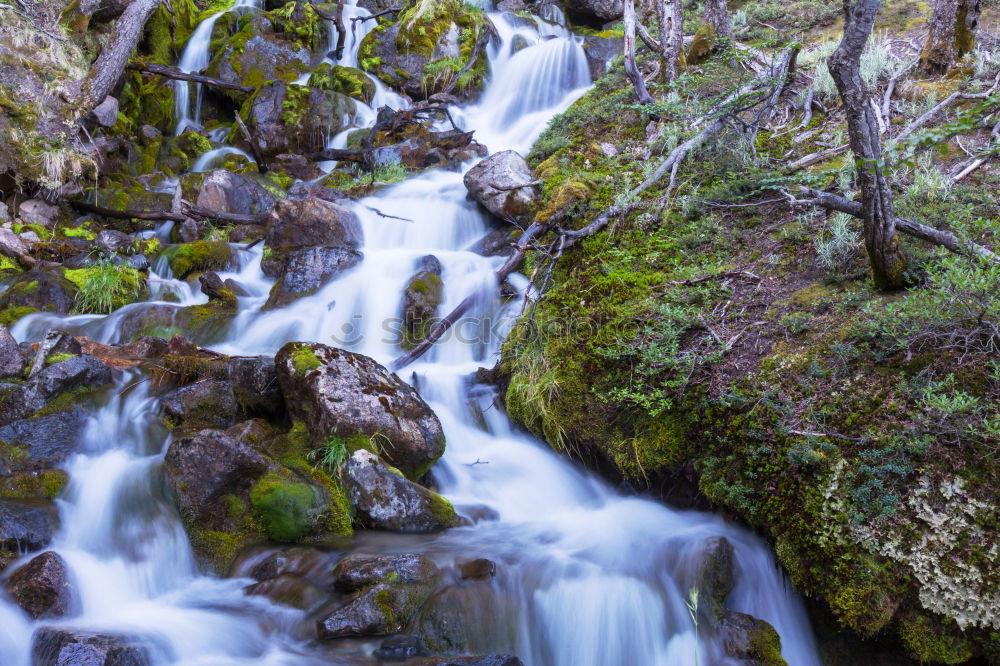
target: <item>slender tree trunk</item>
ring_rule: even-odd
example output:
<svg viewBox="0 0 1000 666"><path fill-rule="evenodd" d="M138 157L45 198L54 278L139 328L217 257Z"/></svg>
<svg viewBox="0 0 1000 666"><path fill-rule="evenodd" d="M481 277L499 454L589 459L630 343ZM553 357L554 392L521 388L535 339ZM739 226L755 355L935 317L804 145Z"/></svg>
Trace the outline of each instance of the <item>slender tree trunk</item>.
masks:
<svg viewBox="0 0 1000 666"><path fill-rule="evenodd" d="M669 83L675 79L682 65L683 43L683 21L681 0L659 0L658 5L660 32L659 38L661 46L661 51L664 55L663 62L663 78L665 83Z"/></svg>
<svg viewBox="0 0 1000 666"><path fill-rule="evenodd" d="M929 24L929 33L921 55L921 65L925 72L933 74L944 74L952 67L957 58L973 50L982 6L982 0L935 0Z"/></svg>
<svg viewBox="0 0 1000 666"><path fill-rule="evenodd" d="M892 195L882 161L880 137L877 123L860 74L860 58L872 31L881 0L844 0L845 26L842 41L829 60L829 69L845 107L851 148L855 156L862 200L862 216L865 244L871 263L875 284L882 289L896 289L905 285L906 259L900 247L895 224Z"/></svg>
<svg viewBox="0 0 1000 666"><path fill-rule="evenodd" d="M703 18L703 23L711 26L714 30L715 34L718 39L728 39L733 40L734 36L727 5L727 0L706 0Z"/></svg>
<svg viewBox="0 0 1000 666"><path fill-rule="evenodd" d="M104 100L122 77L127 61L138 43L145 24L162 0L134 0L116 21L114 29L107 43L81 83L81 94L77 106L77 118L83 117Z"/></svg>
<svg viewBox="0 0 1000 666"><path fill-rule="evenodd" d="M648 104L654 101L647 89L641 73L636 64L635 59L636 17L634 0L624 0L623 20L625 32L624 43L624 66L626 74L633 86L640 103Z"/></svg>

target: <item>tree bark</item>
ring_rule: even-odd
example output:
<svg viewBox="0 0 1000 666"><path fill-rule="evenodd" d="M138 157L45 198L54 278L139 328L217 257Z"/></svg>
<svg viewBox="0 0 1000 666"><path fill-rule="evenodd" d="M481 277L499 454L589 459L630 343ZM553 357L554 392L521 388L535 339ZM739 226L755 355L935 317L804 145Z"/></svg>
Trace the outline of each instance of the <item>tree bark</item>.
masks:
<svg viewBox="0 0 1000 666"><path fill-rule="evenodd" d="M676 78L682 65L683 41L683 24L681 0L657 0L657 12L660 29L659 36L661 59L661 70L664 83L670 83Z"/></svg>
<svg viewBox="0 0 1000 666"><path fill-rule="evenodd" d="M134 62L127 65L128 69L159 76L169 79L199 83L223 89L233 90L248 93L253 93L255 88L225 81L203 75L183 72L173 67L154 63Z"/></svg>
<svg viewBox="0 0 1000 666"><path fill-rule="evenodd" d="M735 40L728 10L727 0L706 0L703 18L703 22L709 25L714 29L716 37L720 39L726 38L730 40Z"/></svg>
<svg viewBox="0 0 1000 666"><path fill-rule="evenodd" d="M944 74L950 69L958 58L973 50L982 6L982 0L935 0L932 15L929 22L929 33L921 54L921 66L927 74Z"/></svg>
<svg viewBox="0 0 1000 666"><path fill-rule="evenodd" d="M107 43L81 83L81 93L77 106L77 118L81 118L92 110L105 99L122 77L127 61L138 43L145 25L151 15L159 5L162 0L134 0L116 21L114 29Z"/></svg>
<svg viewBox="0 0 1000 666"><path fill-rule="evenodd" d="M906 259L900 246L896 229L892 195L882 159L879 129L860 74L860 59L871 33L882 0L844 0L845 26L842 41L829 60L829 70L843 101L848 124L849 140L856 161L858 178L861 189L862 217L866 249L871 263L874 280L878 288L888 290L902 288L905 284Z"/></svg>
<svg viewBox="0 0 1000 666"><path fill-rule="evenodd" d="M636 22L635 4L634 0L624 0L623 20L625 32L624 41L624 66L626 74L636 92L639 102L643 104L650 104L654 101L647 89L641 72L636 65L635 56Z"/></svg>

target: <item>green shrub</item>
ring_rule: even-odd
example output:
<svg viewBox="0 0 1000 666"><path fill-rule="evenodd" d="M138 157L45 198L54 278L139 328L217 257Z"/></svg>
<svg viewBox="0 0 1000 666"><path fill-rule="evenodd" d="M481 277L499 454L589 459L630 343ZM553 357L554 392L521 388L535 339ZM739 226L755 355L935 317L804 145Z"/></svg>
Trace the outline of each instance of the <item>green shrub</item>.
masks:
<svg viewBox="0 0 1000 666"><path fill-rule="evenodd" d="M853 218L843 213L836 213L833 217L828 234L815 239L814 244L817 255L817 263L825 272L828 278L838 282L849 278L851 267L861 245L861 235L850 228Z"/></svg>

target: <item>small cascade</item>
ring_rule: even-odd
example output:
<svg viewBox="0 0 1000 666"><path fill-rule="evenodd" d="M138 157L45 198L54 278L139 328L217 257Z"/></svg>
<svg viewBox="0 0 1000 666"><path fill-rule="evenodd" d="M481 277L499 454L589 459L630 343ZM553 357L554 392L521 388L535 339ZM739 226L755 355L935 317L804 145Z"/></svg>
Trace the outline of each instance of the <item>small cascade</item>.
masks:
<svg viewBox="0 0 1000 666"><path fill-rule="evenodd" d="M218 276L236 280L248 294L238 299L238 313L213 350L234 355L272 354L288 341L315 341L360 352L386 364L398 355L399 297L422 257L431 254L442 264L443 314L470 297L475 302L462 321L404 373L440 418L448 444L432 475L442 493L458 507L481 506L492 518L432 535L357 534L352 547L362 552L421 552L448 562L475 552L496 562L497 576L483 595L463 598L454 610L467 620L470 650L515 653L529 666L681 666L728 663L718 639L700 632L688 611L688 575L706 540L724 536L733 546L738 575L728 605L770 622L781 635L785 659L795 666L820 666L802 601L791 589L762 539L714 514L675 510L653 501L623 494L514 427L496 404L496 390L472 381L476 368L493 366L524 302L499 298L495 275L503 257L483 257L469 249L492 228L481 210L467 198L462 178L472 161L458 171L430 170L347 205L358 215L364 236L362 262L311 295L270 311L261 310L275 281L262 274L263 245L238 246L238 266ZM140 636L149 643L154 666L374 664L372 643L336 640L321 646L300 628L314 619L306 612L243 593L248 578L221 578L199 573L180 517L164 490L160 468L170 442L153 389L138 371L125 372L81 432L79 453L65 463L72 480L59 502L62 525L51 547L67 561L79 605L64 622L69 626ZM527 151L551 118L577 100L591 84L581 41L565 29L561 11L547 9L537 27L490 12L501 38L488 49L492 76L478 104L452 110L457 122L493 151ZM162 257L148 273L149 299L105 316L36 314L21 319L12 330L17 340L37 340L54 325L104 342L119 342L123 319L136 308L178 308L208 301L195 284L175 279ZM29 666L31 633L40 625L0 599L0 664ZM203 20L189 40L179 67L198 72L208 64L210 35L220 13ZM181 82L177 91L178 132L200 125L199 90ZM373 104L358 104L352 123L371 123L380 104L402 108L407 102L377 81ZM356 66L358 43L375 22L360 22L340 64ZM202 156L192 170L208 170L219 157L239 151L223 145ZM345 23L368 12L353 4L344 6ZM514 274L508 282L523 294L529 280ZM344 147L347 131L329 138L330 147ZM165 223L154 234L167 241L171 227ZM234 8L255 8L254 0L238 0Z"/></svg>
<svg viewBox="0 0 1000 666"><path fill-rule="evenodd" d="M260 7L260 0L237 0L231 9L213 14L200 23L190 36L176 68L185 73L199 73L207 67L211 59L210 46L212 34L215 24L220 17L228 11L246 12ZM176 122L175 134L179 135L187 129L201 129L201 120L202 84L179 81L174 81L175 108L174 115ZM192 87L194 92L192 105Z"/></svg>
<svg viewBox="0 0 1000 666"><path fill-rule="evenodd" d="M227 155L240 155L252 162L255 161L252 156L240 149L230 146L223 146L208 151L202 154L191 166L190 171L194 173L208 171L216 167L216 163Z"/></svg>

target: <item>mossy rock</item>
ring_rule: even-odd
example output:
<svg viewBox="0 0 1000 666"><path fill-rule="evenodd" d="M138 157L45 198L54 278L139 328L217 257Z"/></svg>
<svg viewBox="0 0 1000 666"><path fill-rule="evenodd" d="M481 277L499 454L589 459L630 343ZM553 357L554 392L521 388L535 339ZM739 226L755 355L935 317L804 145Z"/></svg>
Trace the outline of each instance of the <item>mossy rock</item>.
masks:
<svg viewBox="0 0 1000 666"><path fill-rule="evenodd" d="M229 243L222 241L195 241L167 248L163 253L167 258L174 276L180 279L184 279L197 272L211 270L215 271L222 270L232 267L235 261L235 254Z"/></svg>
<svg viewBox="0 0 1000 666"><path fill-rule="evenodd" d="M362 70L355 68L338 65L334 65L324 62L312 72L308 82L308 86L324 90L331 90L370 104L375 94L375 84Z"/></svg>

